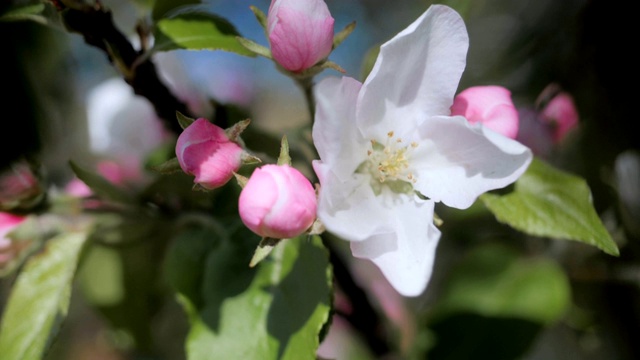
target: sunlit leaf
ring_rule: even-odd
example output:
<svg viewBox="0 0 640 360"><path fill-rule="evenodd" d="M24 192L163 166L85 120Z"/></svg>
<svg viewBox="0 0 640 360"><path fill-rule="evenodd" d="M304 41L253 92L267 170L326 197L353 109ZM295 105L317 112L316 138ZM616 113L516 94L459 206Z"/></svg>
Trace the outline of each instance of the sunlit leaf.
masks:
<svg viewBox="0 0 640 360"><path fill-rule="evenodd" d="M86 239L86 235L82 233L64 233L49 240L42 252L31 257L19 275L10 295L0 326L0 353L3 359L22 360L40 359L44 355L53 335L66 315L69 307L71 287L81 251Z"/></svg>
<svg viewBox="0 0 640 360"><path fill-rule="evenodd" d="M240 229L228 240L220 239L220 235L213 231L201 230L186 233L177 238L172 252L179 252L181 261L170 261L168 271L173 274L173 284L181 294L181 299L190 317L191 327L186 346L189 359L205 360L229 357L245 359L313 359L320 342L319 336L330 315L331 293L331 275L327 252L318 237L287 239L278 244L270 255L253 268L248 265L259 239L245 229ZM199 288L194 287L197 280Z"/></svg>
<svg viewBox="0 0 640 360"><path fill-rule="evenodd" d="M596 247L611 255L619 255L619 249L604 226L593 206L590 189L584 179L564 172L534 158L528 169L515 184L514 191L503 195L488 193L482 195L481 199L487 207L496 217L498 221L505 223L520 231L536 236L579 241Z"/></svg>
<svg viewBox="0 0 640 360"><path fill-rule="evenodd" d="M198 12L186 12L174 16L170 18L164 18L158 21L154 32L155 40L153 51L167 51L180 49L197 50L222 50L248 56L254 56L254 54L241 45L236 38L239 34L233 25L223 18L210 13Z"/></svg>

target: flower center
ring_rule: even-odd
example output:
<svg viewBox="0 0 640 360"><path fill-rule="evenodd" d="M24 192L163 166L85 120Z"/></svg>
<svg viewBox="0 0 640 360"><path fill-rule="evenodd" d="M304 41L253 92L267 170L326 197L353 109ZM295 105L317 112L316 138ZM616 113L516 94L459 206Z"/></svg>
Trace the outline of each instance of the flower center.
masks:
<svg viewBox="0 0 640 360"><path fill-rule="evenodd" d="M411 171L409 158L411 151L419 145L414 142L406 145L400 137L394 137L394 131L387 132L387 137L384 145L375 140L371 140L371 147L367 152L367 159L359 167L357 172L370 174L372 178L371 183L374 193L378 194L381 192L382 186L386 186L396 193L409 193L413 191L413 185L417 180Z"/></svg>

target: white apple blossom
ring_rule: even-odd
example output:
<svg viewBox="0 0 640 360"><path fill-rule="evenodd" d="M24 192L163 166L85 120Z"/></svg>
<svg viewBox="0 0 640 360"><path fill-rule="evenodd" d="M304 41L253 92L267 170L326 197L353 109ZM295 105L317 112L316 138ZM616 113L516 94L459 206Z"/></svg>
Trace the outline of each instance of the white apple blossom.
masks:
<svg viewBox="0 0 640 360"><path fill-rule="evenodd" d="M319 195L318 216L327 230L350 242L353 256L372 260L398 292L406 296L417 296L423 292L430 279L440 232L433 222L434 206L436 202L460 209L468 208L484 192L510 185L525 171L532 158L531 151L520 143L494 132L480 124L471 125L463 116L450 116L450 108L466 62L468 36L463 20L453 9L441 5L433 5L411 25L382 46L376 62L364 84L348 77L330 77L320 81L315 90L317 109L313 131L313 139L320 157L313 165L322 186Z"/></svg>

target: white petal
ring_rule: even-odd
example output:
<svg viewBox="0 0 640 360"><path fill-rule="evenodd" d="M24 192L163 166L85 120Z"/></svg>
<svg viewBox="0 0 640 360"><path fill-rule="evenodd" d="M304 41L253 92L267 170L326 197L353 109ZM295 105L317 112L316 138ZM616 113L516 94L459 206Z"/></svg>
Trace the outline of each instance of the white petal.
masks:
<svg viewBox="0 0 640 360"><path fill-rule="evenodd" d="M342 180L346 180L366 158L367 144L363 139L356 126L355 118L356 100L362 84L356 80L348 77L337 78L331 77L324 79L315 86L316 109L315 121L312 133L315 146L323 162L331 165L334 173Z"/></svg>
<svg viewBox="0 0 640 360"><path fill-rule="evenodd" d="M429 116L436 115L448 115L465 65L468 46L468 35L462 18L451 8L440 5L432 5L427 11L408 27L382 46L376 62L364 84L360 94L357 117L360 129L370 128L371 125L378 124L373 130L381 133L375 135L382 139L389 130L398 131L396 123L404 124L410 121L417 125Z"/></svg>
<svg viewBox="0 0 640 360"><path fill-rule="evenodd" d="M440 201L448 206L464 209L472 205L478 196L487 191L502 188L514 182L526 170L532 159L532 153L528 148L516 141L494 132L480 124L470 125L466 119L460 116L452 117L431 117L420 126L419 133L422 138L410 161L417 174L417 181L413 186L420 192L436 202Z"/></svg>
<svg viewBox="0 0 640 360"><path fill-rule="evenodd" d="M393 213L394 208L387 206L380 201L380 197L375 195L369 183L371 176L360 174L355 174L344 182L332 172L330 165L314 160L313 166L321 184L318 202L318 208L317 215L327 230L347 241L361 241L373 235L393 231L394 223L389 214Z"/></svg>
<svg viewBox="0 0 640 360"><path fill-rule="evenodd" d="M430 201L422 201L404 196L402 203L397 203L393 212L389 212L389 216L394 218L396 225L395 232L373 236L364 241L351 243L352 254L357 257L371 260L377 265L390 283L399 293L405 296L416 296L421 294L425 289L430 279L435 258L436 249L440 236L440 232L433 224L433 215L434 203Z"/></svg>

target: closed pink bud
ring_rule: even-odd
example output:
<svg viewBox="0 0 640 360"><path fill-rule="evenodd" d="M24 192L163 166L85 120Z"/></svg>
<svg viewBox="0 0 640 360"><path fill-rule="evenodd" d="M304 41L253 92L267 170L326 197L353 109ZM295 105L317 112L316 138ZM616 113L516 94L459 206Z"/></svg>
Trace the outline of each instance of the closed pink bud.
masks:
<svg viewBox="0 0 640 360"><path fill-rule="evenodd" d="M203 118L199 118L184 130L177 139L176 150L177 158L181 167L185 173L195 176L194 183L198 184L207 189L213 189L224 185L233 177L233 173L239 169L242 163L243 149L236 143L230 140L223 129Z"/></svg>
<svg viewBox="0 0 640 360"><path fill-rule="evenodd" d="M292 72L300 72L311 67L328 56L332 49L333 42L334 20L330 13L326 4L323 0L272 0L268 13L268 35L273 58L284 68Z"/></svg>
<svg viewBox="0 0 640 360"><path fill-rule="evenodd" d="M251 230L260 236L279 239L296 237L306 231L313 223L316 217L317 200L314 188L308 179L296 169L288 165L266 165L255 169L239 196L239 213L244 224Z"/></svg>
<svg viewBox="0 0 640 360"><path fill-rule="evenodd" d="M492 130L510 138L515 139L518 133L519 123L518 113L513 103L510 91L503 87L497 86L476 86L468 88L461 92L455 97L451 110L451 115L460 115L466 117L470 123L481 123Z"/></svg>
<svg viewBox="0 0 640 360"><path fill-rule="evenodd" d="M18 160L4 169L0 169L0 210L8 210L12 211L19 210L29 210L41 204L46 199L46 189L40 179L39 171L26 160Z"/></svg>
<svg viewBox="0 0 640 360"><path fill-rule="evenodd" d="M560 92L552 98L542 110L541 113L541 118L546 122L553 125L552 133L554 142L561 141L567 134L571 130L577 126L579 120L579 116L572 97L565 92Z"/></svg>

